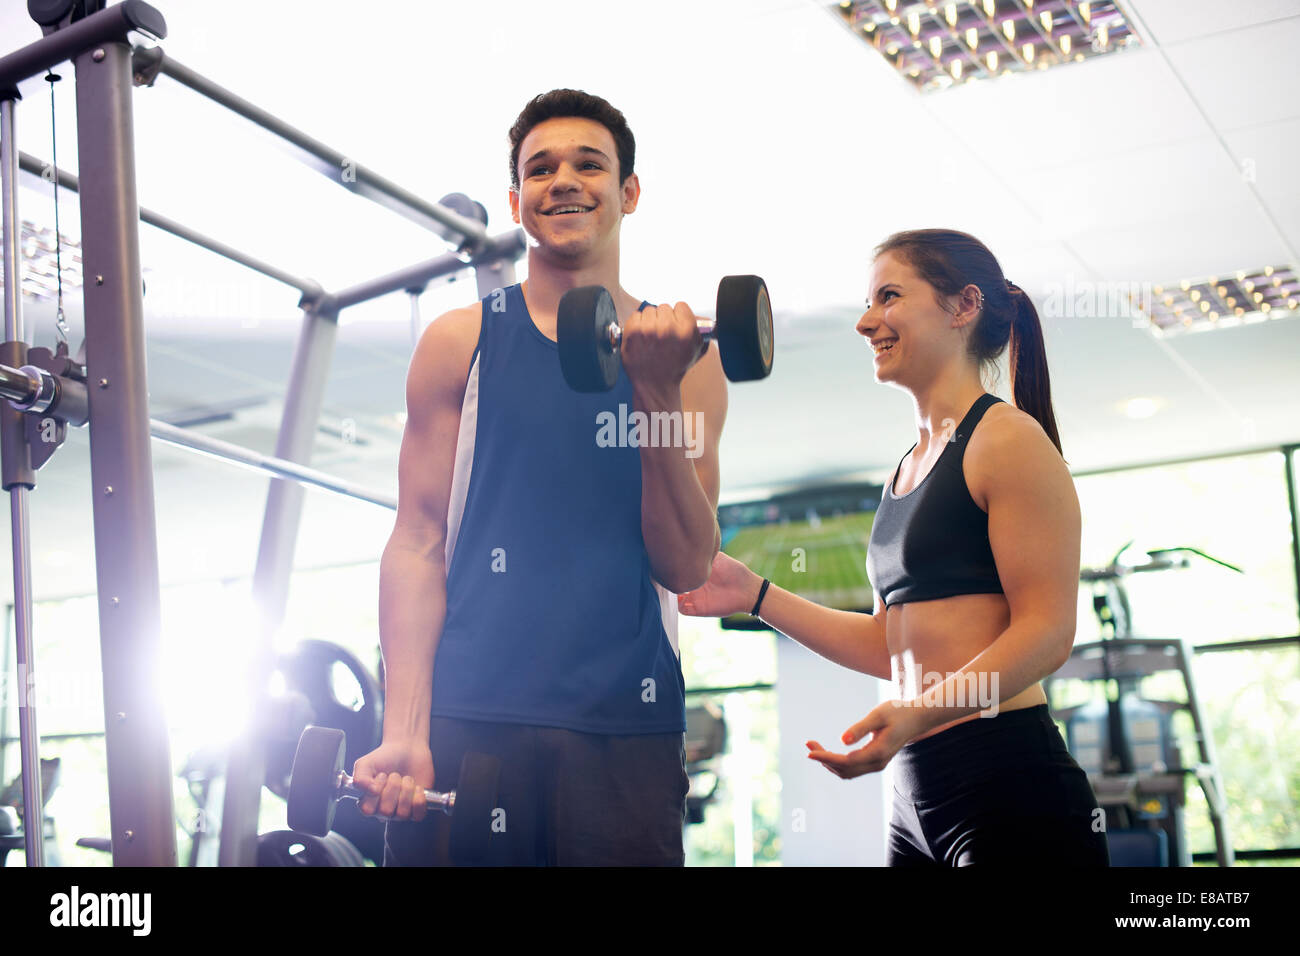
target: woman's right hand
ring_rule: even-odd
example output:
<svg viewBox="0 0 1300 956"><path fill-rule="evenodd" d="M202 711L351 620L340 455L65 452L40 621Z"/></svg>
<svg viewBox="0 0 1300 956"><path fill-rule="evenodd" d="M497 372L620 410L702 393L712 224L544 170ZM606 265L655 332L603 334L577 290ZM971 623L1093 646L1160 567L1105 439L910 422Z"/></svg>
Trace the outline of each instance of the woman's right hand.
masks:
<svg viewBox="0 0 1300 956"><path fill-rule="evenodd" d="M713 561L710 576L702 587L678 596L678 607L682 613L693 616L722 617L737 613L749 613L757 600L763 579L741 562L720 551Z"/></svg>
<svg viewBox="0 0 1300 956"><path fill-rule="evenodd" d="M412 737L386 740L375 750L357 759L353 771L354 785L359 789L369 791L369 795L358 802L362 815L379 815L400 820L422 820L427 810L422 791L433 787L435 777L432 756L427 740Z"/></svg>

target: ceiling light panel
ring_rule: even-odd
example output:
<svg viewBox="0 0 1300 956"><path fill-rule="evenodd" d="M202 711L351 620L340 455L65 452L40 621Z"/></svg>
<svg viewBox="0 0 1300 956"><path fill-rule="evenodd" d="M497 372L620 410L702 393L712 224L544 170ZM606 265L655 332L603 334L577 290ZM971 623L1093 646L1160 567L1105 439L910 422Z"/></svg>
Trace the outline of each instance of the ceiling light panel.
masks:
<svg viewBox="0 0 1300 956"><path fill-rule="evenodd" d="M1200 279L1184 279L1167 286L1156 286L1132 299L1134 308L1148 321L1153 332L1162 335L1201 331L1266 321L1296 315L1300 300L1300 280L1294 266L1287 264L1240 271L1226 275Z"/></svg>
<svg viewBox="0 0 1300 956"><path fill-rule="evenodd" d="M842 0L830 8L853 33L876 50L922 92L936 92L962 83L1042 69L1110 54L1142 44L1118 3L1065 0L927 0L918 3L899 0Z"/></svg>

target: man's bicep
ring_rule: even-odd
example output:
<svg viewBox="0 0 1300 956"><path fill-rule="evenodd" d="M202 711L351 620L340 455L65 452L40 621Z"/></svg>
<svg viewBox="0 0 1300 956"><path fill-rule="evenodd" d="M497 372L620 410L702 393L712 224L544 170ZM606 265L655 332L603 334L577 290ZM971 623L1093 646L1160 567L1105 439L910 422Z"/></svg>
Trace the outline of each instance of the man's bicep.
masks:
<svg viewBox="0 0 1300 956"><path fill-rule="evenodd" d="M727 410L727 390L716 343L686 374L682 384L682 407L687 419L686 434L690 444L687 451L692 455L697 477L712 506L716 511L720 490L719 444Z"/></svg>

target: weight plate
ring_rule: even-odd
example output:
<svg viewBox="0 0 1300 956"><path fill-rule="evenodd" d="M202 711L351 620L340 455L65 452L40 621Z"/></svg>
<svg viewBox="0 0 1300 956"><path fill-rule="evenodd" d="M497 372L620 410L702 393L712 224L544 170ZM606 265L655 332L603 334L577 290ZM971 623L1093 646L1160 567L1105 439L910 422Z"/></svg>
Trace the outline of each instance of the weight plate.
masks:
<svg viewBox="0 0 1300 956"><path fill-rule="evenodd" d="M287 822L292 830L324 837L330 831L339 795L337 785L338 775L342 771L346 744L344 732L334 728L322 727L308 727L303 731L295 755L289 787L287 810Z"/></svg>
<svg viewBox="0 0 1300 956"><path fill-rule="evenodd" d="M320 640L301 640L280 659L278 669L284 679L286 693L299 693L306 697L314 716L312 723L317 726L337 728L345 733L347 746L343 767L350 771L356 760L379 746L382 734L382 703L378 681L353 653L336 643Z"/></svg>
<svg viewBox="0 0 1300 956"><path fill-rule="evenodd" d="M475 220L486 226L488 219L487 212L483 204L473 200L468 196L459 192L446 195L439 200L439 205L446 207L469 219Z"/></svg>
<svg viewBox="0 0 1300 956"><path fill-rule="evenodd" d="M257 849L257 867L309 866L314 867L344 865L329 842L317 836L280 829L259 835Z"/></svg>
<svg viewBox="0 0 1300 956"><path fill-rule="evenodd" d="M611 296L602 286L589 286L570 290L561 297L557 315L557 341L562 372L570 387L578 392L593 393L609 391L617 381L620 364L619 349L610 342L610 327L617 324L617 315Z"/></svg>
<svg viewBox="0 0 1300 956"><path fill-rule="evenodd" d="M772 312L769 295L764 281L759 276L725 276L718 288L716 337L724 370L729 380L738 382L761 379L770 375L774 353Z"/></svg>
<svg viewBox="0 0 1300 956"><path fill-rule="evenodd" d="M338 866L361 867L365 866L363 856L359 849L344 836L336 831L330 831L323 839L328 846Z"/></svg>
<svg viewBox="0 0 1300 956"><path fill-rule="evenodd" d="M331 824L331 832L342 835L366 858L372 861L378 866L383 866L385 847L385 820L361 814L357 801L348 799L339 801L336 805L336 811Z"/></svg>

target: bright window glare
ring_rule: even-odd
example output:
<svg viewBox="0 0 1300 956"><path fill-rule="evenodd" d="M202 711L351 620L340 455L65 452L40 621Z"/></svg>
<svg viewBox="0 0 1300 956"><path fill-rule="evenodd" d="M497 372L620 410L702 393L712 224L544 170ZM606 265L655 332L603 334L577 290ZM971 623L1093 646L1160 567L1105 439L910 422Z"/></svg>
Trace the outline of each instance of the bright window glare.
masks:
<svg viewBox="0 0 1300 956"><path fill-rule="evenodd" d="M228 744L248 729L252 708L247 676L256 623L247 584L226 585L218 581L173 587L164 592L163 613L163 673L167 717L174 745L180 752Z"/></svg>

